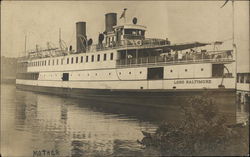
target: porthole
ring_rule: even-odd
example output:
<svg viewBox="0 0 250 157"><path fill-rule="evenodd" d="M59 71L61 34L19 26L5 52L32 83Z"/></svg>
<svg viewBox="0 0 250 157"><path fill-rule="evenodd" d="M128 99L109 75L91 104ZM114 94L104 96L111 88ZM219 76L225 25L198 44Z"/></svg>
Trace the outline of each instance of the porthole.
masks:
<svg viewBox="0 0 250 157"><path fill-rule="evenodd" d="M185 72L187 72L187 69L185 69Z"/></svg>
<svg viewBox="0 0 250 157"><path fill-rule="evenodd" d="M201 68L201 72L202 71L205 69Z"/></svg>
<svg viewBox="0 0 250 157"><path fill-rule="evenodd" d="M121 75L121 72L119 72L119 75Z"/></svg>
<svg viewBox="0 0 250 157"><path fill-rule="evenodd" d="M142 71L140 71L140 74L142 74Z"/></svg>
<svg viewBox="0 0 250 157"><path fill-rule="evenodd" d="M173 70L170 70L170 72L173 72Z"/></svg>
<svg viewBox="0 0 250 157"><path fill-rule="evenodd" d="M111 75L111 73L108 74Z"/></svg>
<svg viewBox="0 0 250 157"><path fill-rule="evenodd" d="M95 75L97 76L97 72Z"/></svg>
<svg viewBox="0 0 250 157"><path fill-rule="evenodd" d="M131 74L131 72L128 73Z"/></svg>

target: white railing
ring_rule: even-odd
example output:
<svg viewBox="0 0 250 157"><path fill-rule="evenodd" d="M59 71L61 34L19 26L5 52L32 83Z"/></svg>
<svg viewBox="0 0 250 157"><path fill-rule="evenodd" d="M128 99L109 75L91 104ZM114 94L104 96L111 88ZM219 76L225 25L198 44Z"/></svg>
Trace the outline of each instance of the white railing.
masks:
<svg viewBox="0 0 250 157"><path fill-rule="evenodd" d="M227 62L231 62L235 61L231 58L227 58L209 59L202 59L184 60L167 60L159 56L154 56L156 57L147 57L135 59L129 59L117 60L117 67L121 67L136 66L141 66L154 65L171 64L182 64L199 63L216 63Z"/></svg>

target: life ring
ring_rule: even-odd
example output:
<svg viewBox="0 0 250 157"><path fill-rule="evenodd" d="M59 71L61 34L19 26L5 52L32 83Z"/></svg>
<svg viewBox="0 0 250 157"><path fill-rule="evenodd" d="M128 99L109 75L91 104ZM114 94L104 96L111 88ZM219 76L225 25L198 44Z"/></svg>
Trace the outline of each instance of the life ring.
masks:
<svg viewBox="0 0 250 157"><path fill-rule="evenodd" d="M137 40L136 43L136 45L142 45L142 41L141 40Z"/></svg>

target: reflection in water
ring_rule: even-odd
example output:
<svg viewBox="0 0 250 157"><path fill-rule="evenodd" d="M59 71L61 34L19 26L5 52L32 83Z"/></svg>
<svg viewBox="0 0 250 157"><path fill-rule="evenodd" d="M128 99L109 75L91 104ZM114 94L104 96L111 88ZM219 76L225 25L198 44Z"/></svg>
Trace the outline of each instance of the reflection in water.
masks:
<svg viewBox="0 0 250 157"><path fill-rule="evenodd" d="M14 85L3 85L1 88L5 91L1 96L1 120L2 124L1 137L5 137L1 140L2 152L4 156L32 156L37 151L41 151L45 150L51 152L59 151L59 156L108 156L112 155L117 156L141 156L143 149L136 141L141 140L143 136L141 131L153 132L162 120L173 121L180 119L179 114L179 108L174 105L163 108L142 107L121 105L108 103L104 103L68 98L68 99L56 96L36 93L25 91L16 90Z"/></svg>
<svg viewBox="0 0 250 157"><path fill-rule="evenodd" d="M58 151L60 156L88 156L97 155L108 156L121 153L130 155L142 151L141 146L135 141L142 139L141 130L152 131L157 127L152 123L139 120L134 117L127 117L123 114L114 114L107 112L100 112L94 104L91 109L89 102L84 102L83 100L67 99L55 96L39 94L37 93L16 90L15 86L7 85L2 86L7 93L1 99L3 106L2 110L4 123L3 125L6 130L3 130L2 134L5 138L0 145L5 146L2 150L3 155L8 156L28 156L37 155L37 152L45 150L50 153L53 151ZM11 119L12 115L15 118Z"/></svg>
<svg viewBox="0 0 250 157"><path fill-rule="evenodd" d="M248 121L249 123L249 104L245 104L239 103L237 104L236 117L236 122L239 123L243 123Z"/></svg>

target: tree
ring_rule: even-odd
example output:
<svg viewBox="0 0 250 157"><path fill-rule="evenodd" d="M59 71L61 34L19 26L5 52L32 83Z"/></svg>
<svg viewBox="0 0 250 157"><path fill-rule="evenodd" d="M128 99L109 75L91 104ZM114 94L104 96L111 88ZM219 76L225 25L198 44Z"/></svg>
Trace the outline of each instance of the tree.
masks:
<svg viewBox="0 0 250 157"><path fill-rule="evenodd" d="M215 103L208 93L203 94L205 95L199 96L195 96L186 100L187 104L181 106L181 111L184 114L184 118L182 122L177 124L165 123L159 126L155 133L151 134L152 133L141 132L144 134L144 138L138 142L145 146L146 149L155 149L159 151L163 156L176 155L220 155L224 156L225 155L247 155L249 143L248 138L248 127L235 127L238 125L229 126L226 122L226 117L219 114L218 109Z"/></svg>

